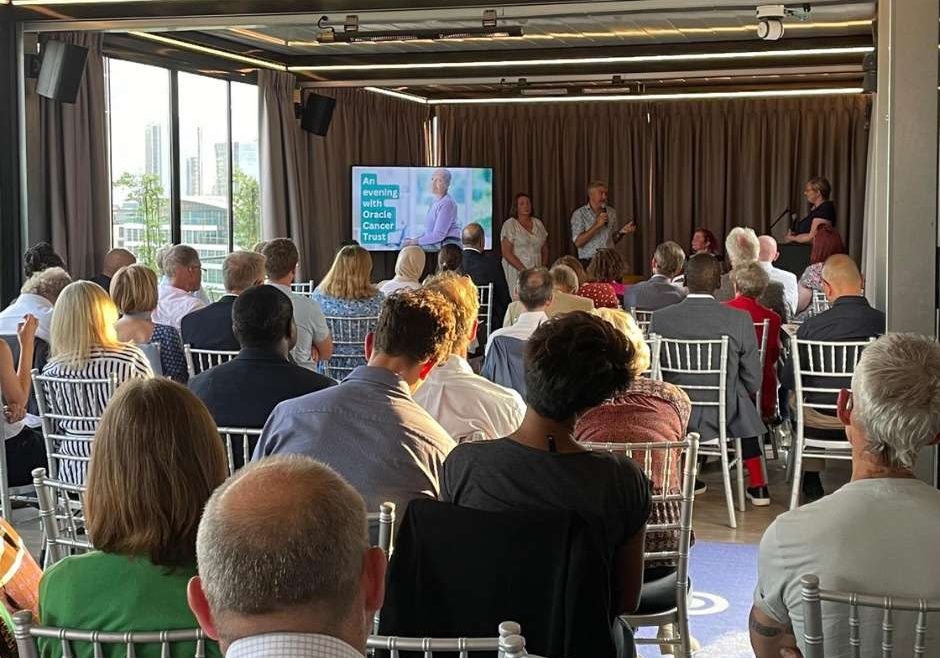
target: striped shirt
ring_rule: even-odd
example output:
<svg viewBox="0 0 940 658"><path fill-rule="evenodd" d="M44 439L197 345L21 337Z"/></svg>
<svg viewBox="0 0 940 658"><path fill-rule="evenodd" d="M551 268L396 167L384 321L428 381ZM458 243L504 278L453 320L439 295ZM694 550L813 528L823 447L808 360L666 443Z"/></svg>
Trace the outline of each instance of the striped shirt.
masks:
<svg viewBox="0 0 940 658"><path fill-rule="evenodd" d="M118 385L133 378L153 378L153 371L145 355L136 345L122 344L113 348L93 347L87 361L80 368L72 368L57 360L50 361L43 369L44 376L75 380L108 380L114 373ZM60 454L58 478L66 482L84 485L87 468L87 460L90 456L91 440L97 428L97 421L87 420L59 421L56 431L83 439L74 441L62 440L55 451ZM45 384L45 397L51 413L90 418L100 418L109 399L108 385L98 385L87 395L76 396L76 387L53 382Z"/></svg>

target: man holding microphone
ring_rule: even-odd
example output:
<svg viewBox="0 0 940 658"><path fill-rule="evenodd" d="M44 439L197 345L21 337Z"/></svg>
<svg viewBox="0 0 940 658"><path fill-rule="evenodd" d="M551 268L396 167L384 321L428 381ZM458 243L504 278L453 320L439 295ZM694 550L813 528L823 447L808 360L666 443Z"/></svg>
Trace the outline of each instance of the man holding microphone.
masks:
<svg viewBox="0 0 940 658"><path fill-rule="evenodd" d="M631 221L622 227L618 226L616 210L607 206L608 192L607 184L602 181L594 181L588 187L589 203L573 211L571 225L573 241L578 250L578 258L586 268L598 249L614 246L626 235L633 233L636 229L635 223Z"/></svg>

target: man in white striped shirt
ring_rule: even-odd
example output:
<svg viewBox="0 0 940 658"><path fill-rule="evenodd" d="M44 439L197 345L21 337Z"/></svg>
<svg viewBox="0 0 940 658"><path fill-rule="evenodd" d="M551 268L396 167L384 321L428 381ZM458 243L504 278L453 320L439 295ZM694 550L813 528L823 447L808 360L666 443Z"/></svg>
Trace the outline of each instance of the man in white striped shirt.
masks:
<svg viewBox="0 0 940 658"><path fill-rule="evenodd" d="M386 557L382 549L370 546L364 500L342 477L325 465L303 456L268 457L240 470L213 493L200 522L197 541L198 576L190 580L188 592L189 605L208 636L217 639L226 658L363 658L374 615L383 602Z"/></svg>
<svg viewBox="0 0 940 658"><path fill-rule="evenodd" d="M175 245L164 258L163 267L168 282L160 284L158 304L152 315L152 323L172 326L179 331L183 316L206 306L204 301L190 294L200 289L202 281L202 268L198 251L187 245Z"/></svg>

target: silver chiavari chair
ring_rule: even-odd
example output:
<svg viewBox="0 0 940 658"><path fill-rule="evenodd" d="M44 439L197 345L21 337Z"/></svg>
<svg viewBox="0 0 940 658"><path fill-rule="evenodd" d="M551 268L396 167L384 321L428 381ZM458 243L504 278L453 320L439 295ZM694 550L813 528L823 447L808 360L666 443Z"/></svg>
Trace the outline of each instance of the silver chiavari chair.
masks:
<svg viewBox="0 0 940 658"><path fill-rule="evenodd" d="M801 579L804 622L804 658L825 658L822 610L822 602L844 606L848 606L849 647L852 658L858 658L862 655L879 655L885 658L890 658L895 655L895 631L899 615L914 626L913 656L920 657L937 654L937 648L927 652L928 616L940 611L940 601L880 595L862 594L820 589L818 576L805 574ZM876 613L869 619L862 619L863 614L860 609L881 610L881 634L880 643L873 639L863 646L862 634L865 630L877 628ZM911 655L904 647L905 655ZM839 638L840 647L843 641Z"/></svg>
<svg viewBox="0 0 940 658"><path fill-rule="evenodd" d="M639 465L653 484L650 521L647 525L646 544L644 550L644 566L676 566L675 603L670 607L645 614L622 615L621 619L632 628L674 625L677 635L670 639L646 638L633 638L636 644L654 644L672 648L667 652L682 658L691 658L692 653L688 619L688 565L691 540L695 474L700 436L692 432L683 441L650 443L581 443L590 450L625 453Z"/></svg>
<svg viewBox="0 0 940 658"><path fill-rule="evenodd" d="M811 315L814 316L818 315L828 310L831 306L824 292L820 290L812 290Z"/></svg>
<svg viewBox="0 0 940 658"><path fill-rule="evenodd" d="M262 432L262 429L244 428L221 427L217 429L225 444L229 474L234 474L237 469L248 464L251 459L253 447L252 442L256 443ZM236 456L242 457L236 461Z"/></svg>
<svg viewBox="0 0 940 658"><path fill-rule="evenodd" d="M490 283L485 285L477 287L478 300L479 304L478 317L478 324L485 329L484 335L488 335L492 324L492 307L493 285L494 284Z"/></svg>
<svg viewBox="0 0 940 658"><path fill-rule="evenodd" d="M839 460L851 460L851 448L847 441L818 439L806 436L805 419L807 409L813 409L833 416L837 407L837 396L842 388L849 388L851 376L864 348L874 340L833 342L804 340L794 337L791 342L791 361L793 365L796 420L796 435L793 442L792 456L788 464L792 477L790 510L799 506L804 458ZM816 385L808 387L807 378Z"/></svg>
<svg viewBox="0 0 940 658"><path fill-rule="evenodd" d="M38 468L32 471L33 479L38 501L40 522L44 540L44 569L49 567L68 555L90 551L93 547L85 531L84 506L84 487L66 483L47 477L46 469Z"/></svg>
<svg viewBox="0 0 940 658"><path fill-rule="evenodd" d="M342 381L357 367L366 362L365 345L366 335L374 330L378 317L373 316L345 317L325 316L332 337L334 352L327 365L327 374L338 381Z"/></svg>
<svg viewBox="0 0 940 658"><path fill-rule="evenodd" d="M292 292L308 296L312 295L315 288L314 281L312 280L301 282L295 282L291 283L290 288Z"/></svg>
<svg viewBox="0 0 940 658"><path fill-rule="evenodd" d="M653 311L647 310L643 310L632 307L629 309L630 313L646 337L648 335L653 313Z"/></svg>
<svg viewBox="0 0 940 658"><path fill-rule="evenodd" d="M82 654L107 655L103 645L124 645L127 656L136 656L139 645L160 645L160 656L171 656L171 646L181 643L195 643L194 658L201 658L205 656L206 637L202 629L173 630L138 632L106 632L90 630L75 630L35 625L32 612L27 609L13 614L14 634L20 658L39 658L40 654L36 642L37 638L44 638L59 644L61 656L73 656ZM92 649L81 652L74 650L72 644L90 644ZM172 651L172 655L180 655L179 650Z"/></svg>
<svg viewBox="0 0 940 658"><path fill-rule="evenodd" d="M442 653L457 653L460 658L468 658L470 653L497 652L497 658L539 658L526 652L524 638L521 634L521 629L518 623L506 621L499 624L498 636L491 638L412 638L372 635L367 640L367 649L372 653L377 650L389 651L390 658L399 658L401 651L420 652L423 658L433 658L434 655Z"/></svg>
<svg viewBox="0 0 940 658"><path fill-rule="evenodd" d="M394 530L396 519L396 505L392 502L385 502L381 504L377 513L368 513L367 518L370 529L374 524L378 524L378 547L382 549L386 556L386 558L390 558L394 547ZM377 633L379 626L381 610L377 610L374 616L374 620L373 633Z"/></svg>
<svg viewBox="0 0 940 658"><path fill-rule="evenodd" d="M660 365L660 356L662 344L659 336L655 334L651 334L645 339L650 352L650 367L641 374L647 377L654 381L662 381L662 375Z"/></svg>
<svg viewBox="0 0 940 658"><path fill-rule="evenodd" d="M729 524L730 528L736 528L736 522L730 472L731 465L736 466L736 474L739 510L745 511L745 498L741 442L740 437L727 437L727 381L728 337L723 335L720 339L708 340L686 340L661 337L660 367L663 380L677 385L689 395L693 407L715 408L718 415L719 436L713 439L701 441L699 445L699 456L716 456L720 458ZM733 444L735 455L733 463L729 461L727 451L729 441Z"/></svg>
<svg viewBox="0 0 940 658"><path fill-rule="evenodd" d="M189 377L193 377L202 372L211 368L222 364L234 358L238 355L238 351L210 350L192 348L188 343L184 347L184 353Z"/></svg>
<svg viewBox="0 0 940 658"><path fill-rule="evenodd" d="M51 478L77 484L83 484L95 432L102 414L118 386L117 377L113 372L107 379L80 379L46 376L33 368L32 378L47 455L48 473Z"/></svg>
<svg viewBox="0 0 940 658"><path fill-rule="evenodd" d="M766 319L759 323L754 323L755 330L758 342L758 353L762 378L765 372L766 356L768 340L769 326L769 320ZM755 404L758 412L762 414L763 385L756 391ZM764 471L765 479L767 475L766 460L763 443L763 439L761 436L761 460ZM778 456L778 451L776 443L776 436L774 432L769 432L771 440L774 458Z"/></svg>

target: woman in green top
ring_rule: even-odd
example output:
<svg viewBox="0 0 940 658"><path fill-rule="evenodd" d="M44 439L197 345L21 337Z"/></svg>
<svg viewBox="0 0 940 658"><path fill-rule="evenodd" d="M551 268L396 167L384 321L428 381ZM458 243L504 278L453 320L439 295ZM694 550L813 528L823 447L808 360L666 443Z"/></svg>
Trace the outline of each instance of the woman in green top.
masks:
<svg viewBox="0 0 940 658"><path fill-rule="evenodd" d="M166 379L137 379L122 384L101 419L93 444L87 482L85 509L88 536L98 550L82 555L65 558L46 571L40 583L40 620L43 625L76 629L118 632L193 629L199 627L187 604L186 589L188 580L196 574L195 546L199 517L212 492L227 476L224 451L215 424L205 406L186 387ZM62 654L59 641L39 641L42 658L58 658ZM156 644L137 646L137 658L160 658L160 647ZM173 645L173 657L194 656L194 643ZM75 657L93 656L91 643L74 643ZM106 657L125 657L125 646L105 645ZM206 641L206 655L210 658L222 656L215 642Z"/></svg>

